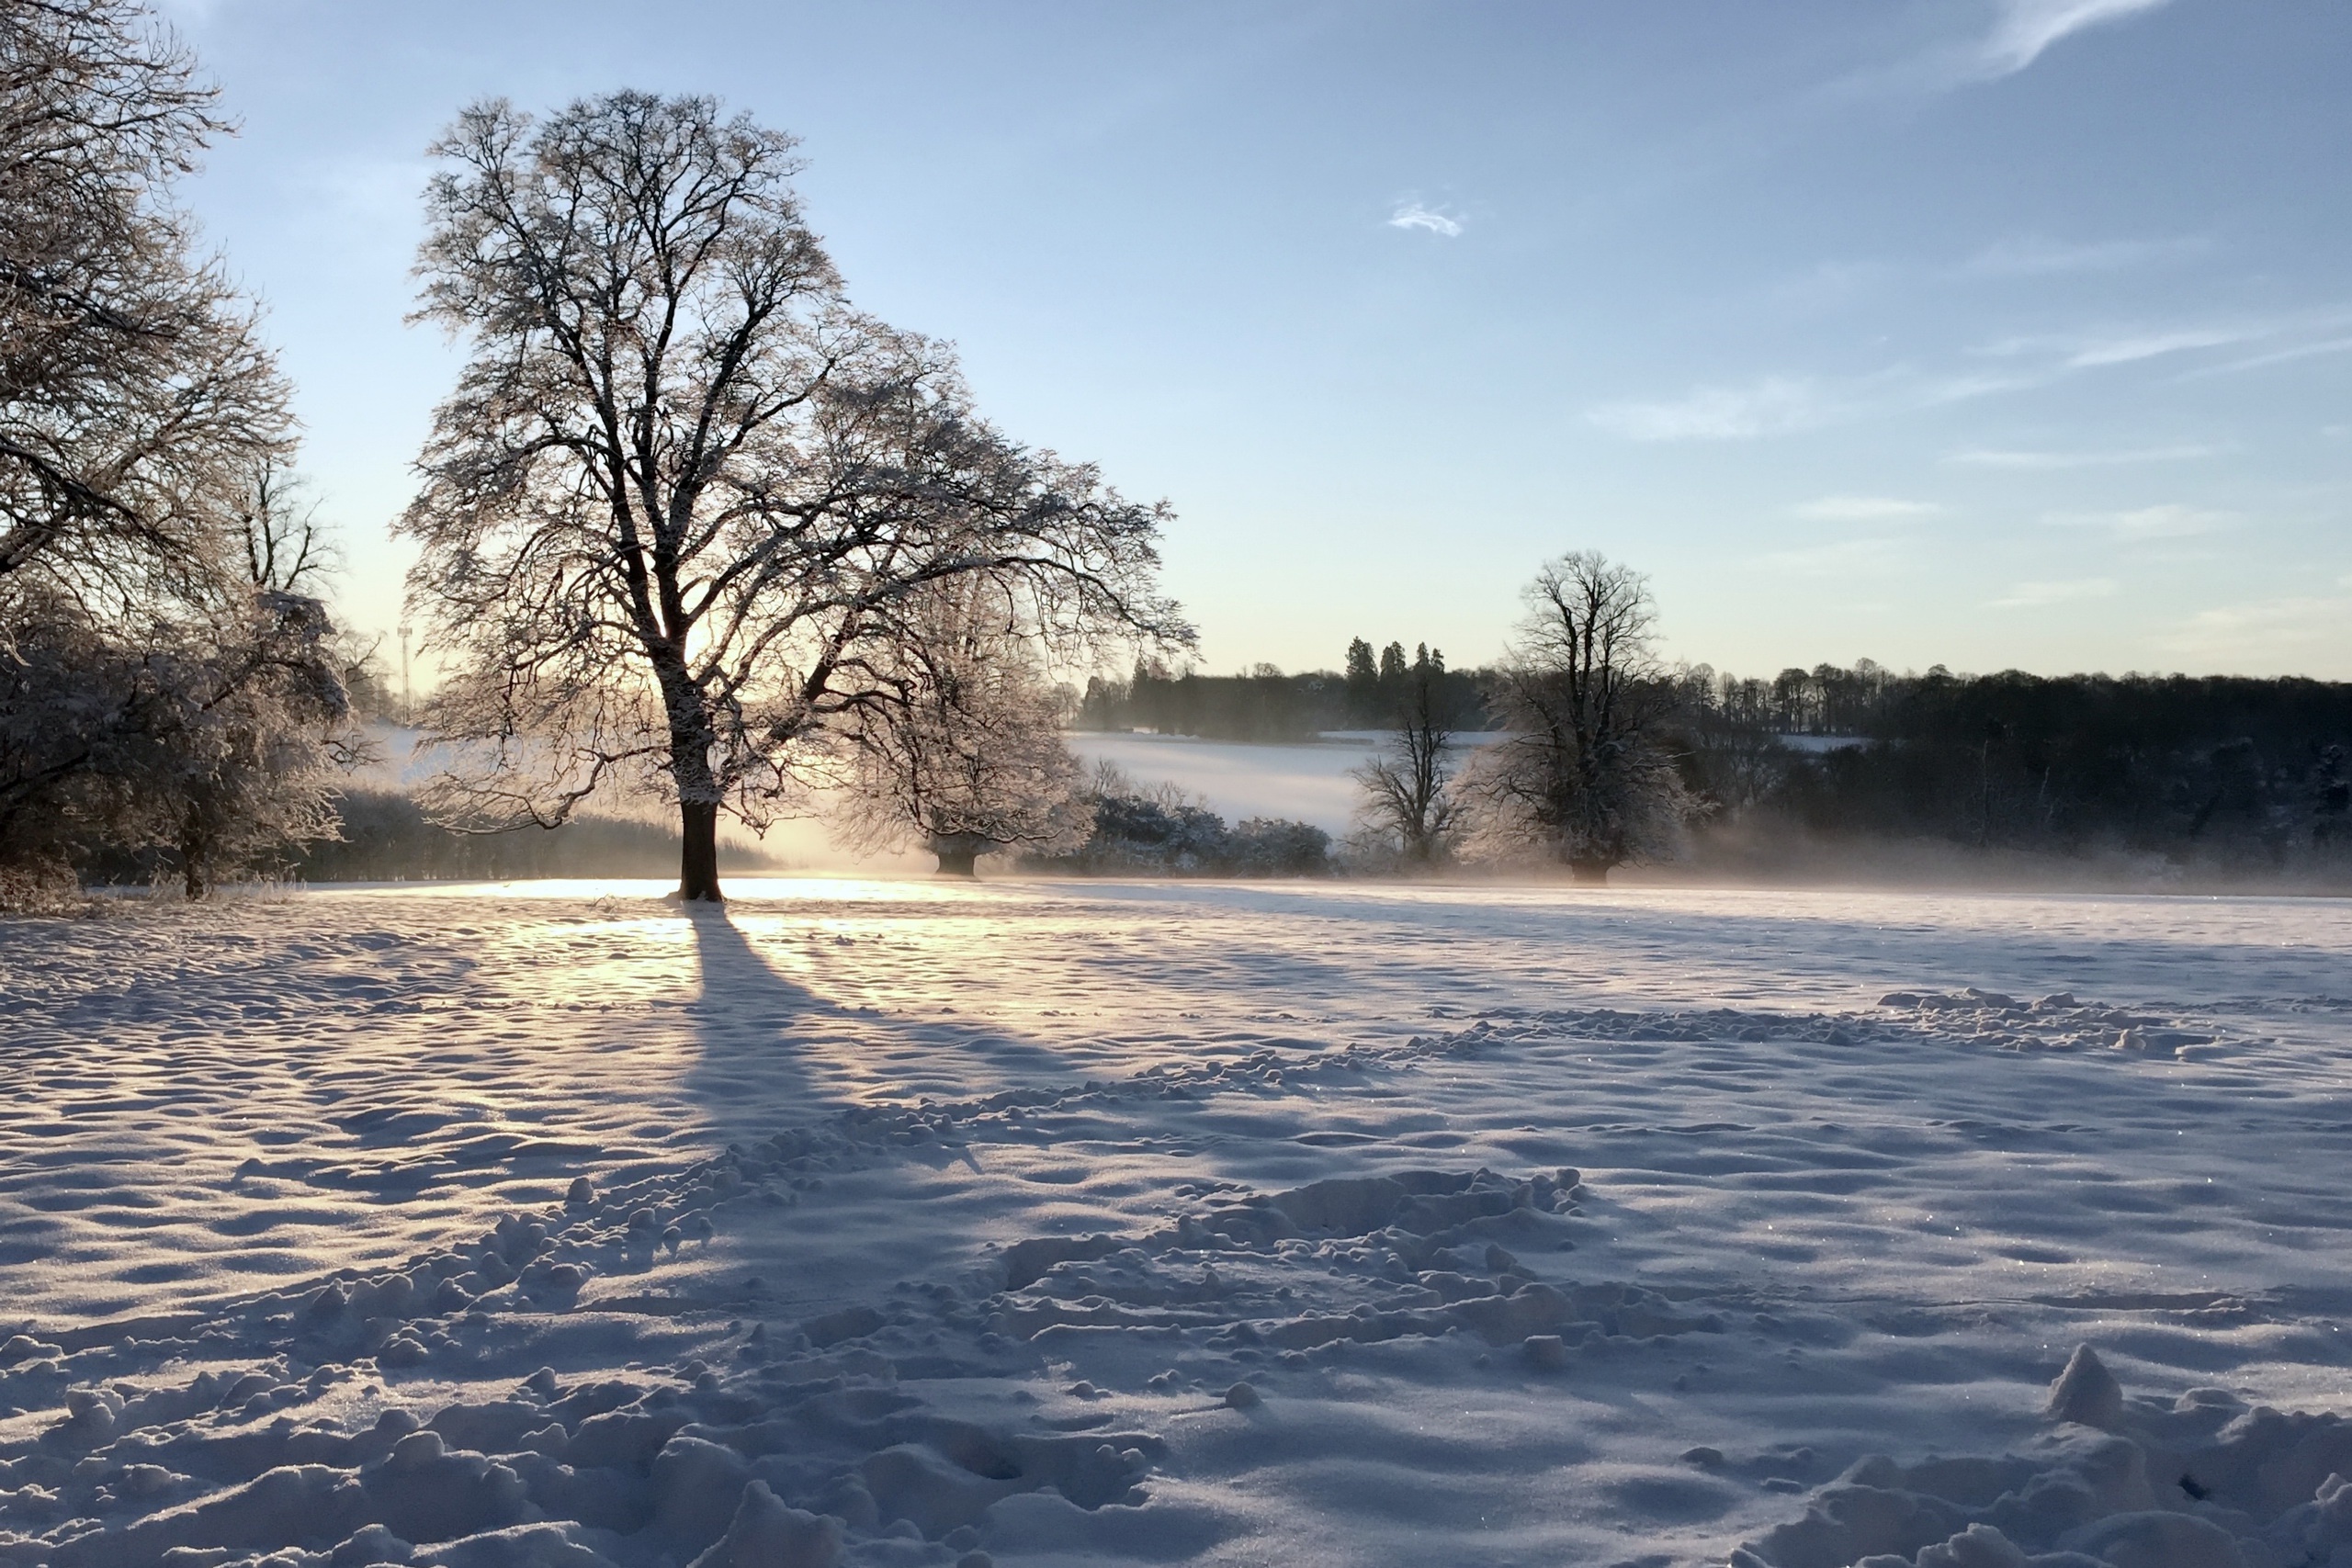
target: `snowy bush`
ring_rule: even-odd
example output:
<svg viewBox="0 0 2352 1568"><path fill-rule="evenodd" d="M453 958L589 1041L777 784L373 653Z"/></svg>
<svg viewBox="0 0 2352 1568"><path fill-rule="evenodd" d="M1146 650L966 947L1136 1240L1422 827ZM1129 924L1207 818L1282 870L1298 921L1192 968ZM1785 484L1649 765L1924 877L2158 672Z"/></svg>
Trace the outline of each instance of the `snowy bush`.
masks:
<svg viewBox="0 0 2352 1568"><path fill-rule="evenodd" d="M1229 829L1223 818L1169 784L1143 791L1114 765L1102 764L1085 800L1092 807L1092 829L1083 843L1069 853L1023 857L1026 869L1092 874L1290 876L1328 874L1332 871L1330 835L1314 825L1285 819L1256 818Z"/></svg>

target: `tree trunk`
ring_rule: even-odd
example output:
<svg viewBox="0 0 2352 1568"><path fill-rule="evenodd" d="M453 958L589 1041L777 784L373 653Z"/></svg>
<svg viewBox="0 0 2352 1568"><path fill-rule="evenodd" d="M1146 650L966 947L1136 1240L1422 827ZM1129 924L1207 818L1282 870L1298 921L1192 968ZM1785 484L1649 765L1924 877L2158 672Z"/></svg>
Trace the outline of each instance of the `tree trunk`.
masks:
<svg viewBox="0 0 2352 1568"><path fill-rule="evenodd" d="M192 805L187 807L184 820L182 840L179 847L182 862L184 892L188 901L200 900L208 890L202 834L196 807Z"/></svg>
<svg viewBox="0 0 2352 1568"><path fill-rule="evenodd" d="M678 897L684 901L723 901L717 865L716 837L718 808L716 802L681 801L682 869Z"/></svg>
<svg viewBox="0 0 2352 1568"><path fill-rule="evenodd" d="M1573 884L1583 886L1606 886L1611 864L1605 861L1582 860L1570 862Z"/></svg>
<svg viewBox="0 0 2352 1568"><path fill-rule="evenodd" d="M944 840L934 841L931 849L937 858L937 874L968 878L975 877L978 848L967 842Z"/></svg>

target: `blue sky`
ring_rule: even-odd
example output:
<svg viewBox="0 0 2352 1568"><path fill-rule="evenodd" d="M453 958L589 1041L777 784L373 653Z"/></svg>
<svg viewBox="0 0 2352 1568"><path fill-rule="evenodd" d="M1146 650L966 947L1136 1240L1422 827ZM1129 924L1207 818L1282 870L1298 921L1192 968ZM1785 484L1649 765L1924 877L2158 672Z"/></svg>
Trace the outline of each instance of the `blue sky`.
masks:
<svg viewBox="0 0 2352 1568"><path fill-rule="evenodd" d="M187 192L212 240L266 305L309 433L306 466L346 540L348 615L379 631L396 622L402 557L383 534L457 355L433 330L405 326L427 141L464 102L496 94L534 108L616 86L711 93L803 138L809 214L866 309L958 344L985 412L1020 438L1099 462L1127 492L1173 502L1168 579L1202 626L1206 668L1334 666L1350 636L1432 641L1463 664L1497 655L1533 567L1562 549L1596 547L1652 574L1669 654L1748 673L1867 656L1895 667L2352 673L2352 6L2282 0L1987 0L1513 5L558 5L184 0L168 7L244 125Z"/></svg>

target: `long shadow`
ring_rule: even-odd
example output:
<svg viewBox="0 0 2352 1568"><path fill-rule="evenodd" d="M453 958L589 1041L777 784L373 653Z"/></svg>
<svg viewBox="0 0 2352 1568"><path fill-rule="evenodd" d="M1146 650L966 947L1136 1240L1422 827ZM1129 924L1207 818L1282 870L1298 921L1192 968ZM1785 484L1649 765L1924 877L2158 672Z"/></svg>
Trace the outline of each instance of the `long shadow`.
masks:
<svg viewBox="0 0 2352 1568"><path fill-rule="evenodd" d="M681 1085L717 1142L752 1145L780 1134L816 1127L867 1098L862 1091L896 1074L873 1070L876 1055L937 1058L945 1078L1005 1084L990 1068L1008 1051L1046 1051L1001 1029L979 1029L934 1019L893 1016L833 1001L778 973L724 908L689 912L702 988L690 1011L695 1053ZM760 1282L762 1311L794 1318L882 1298L893 1279L944 1277L971 1264L975 1244L999 1218L1003 1205L984 1182L968 1182L982 1168L961 1140L861 1145L848 1160L778 1207L754 1207L723 1228L729 1265Z"/></svg>
<svg viewBox="0 0 2352 1568"><path fill-rule="evenodd" d="M691 1008L697 1054L684 1084L722 1141L755 1139L827 1117L864 1100L858 1089L877 1078L898 1077L910 1061L936 1061L943 1077L962 1082L937 1098L960 1099L1013 1086L1073 1081L1085 1076L1048 1044L989 1020L978 1023L930 1017L896 1016L833 1001L779 974L734 921L730 907L690 910L702 991Z"/></svg>
<svg viewBox="0 0 2352 1568"><path fill-rule="evenodd" d="M844 1015L842 1007L784 977L759 954L722 906L688 906L701 988L692 1006L697 1055L685 1084L726 1140L780 1132L779 1114L797 1122L817 1119L841 1108L839 1098L829 1098L813 1072L805 1048L811 1023Z"/></svg>

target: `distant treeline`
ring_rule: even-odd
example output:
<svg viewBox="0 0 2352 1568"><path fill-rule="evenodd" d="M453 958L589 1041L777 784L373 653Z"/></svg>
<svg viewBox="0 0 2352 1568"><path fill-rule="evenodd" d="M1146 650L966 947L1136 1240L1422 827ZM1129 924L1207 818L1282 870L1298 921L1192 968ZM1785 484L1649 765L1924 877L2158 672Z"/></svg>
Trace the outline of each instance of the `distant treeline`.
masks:
<svg viewBox="0 0 2352 1568"><path fill-rule="evenodd" d="M1095 730L1140 730L1239 741L1303 741L1328 731L1384 728L1395 722L1409 673L1419 664L1430 667L1444 719L1455 729L1484 728L1487 681L1483 671L1448 671L1442 653L1421 645L1410 655L1395 641L1378 653L1362 638L1352 641L1342 671L1286 674L1274 665L1261 663L1243 675L1216 676L1183 671L1172 673L1159 660L1138 660L1129 680L1091 678L1073 719L1078 728Z"/></svg>
<svg viewBox="0 0 2352 1568"><path fill-rule="evenodd" d="M2067 854L2115 850L2244 866L2293 867L2352 851L2352 684L2288 678L1984 675L1897 673L1866 660L1753 680L1695 667L1675 672L1671 742L1689 788L1708 808L1694 835L1702 857L1717 836L1933 840L1966 848ZM1375 655L1360 640L1347 671L1286 675L1264 666L1245 676L1215 677L1140 665L1129 680L1091 682L1076 719L1080 728L1142 728L1223 739L1302 741L1326 730L1385 728L1395 722L1404 675L1425 660L1457 731L1487 730L1490 671L1445 671L1440 653ZM341 837L288 852L278 874L306 882L673 875L679 839L663 825L590 817L549 831L466 835L437 826L404 794L352 789L337 800ZM1300 823L1250 820L1235 828L1181 795L1103 778L1089 793L1097 826L1080 849L1023 859L1029 869L1098 874L1317 875L1336 864L1328 837ZM118 856L93 881L141 880L150 868ZM735 852L729 870L761 870L766 863Z"/></svg>
<svg viewBox="0 0 2352 1568"><path fill-rule="evenodd" d="M1962 846L2071 853L2112 849L2285 866L2307 850L2352 854L2352 684L2295 678L1992 674L1898 673L1867 660L1750 679L1695 666L1676 671L1673 739L1688 785L1710 808L1698 832L1795 827L1814 834L1928 838ZM1391 644L1378 654L1358 638L1342 671L1287 674L1264 664L1241 676L1210 676L1140 662L1129 679L1091 681L1075 717L1081 729L1144 729L1227 740L1298 741L1329 730L1382 728L1395 724L1407 674L1424 660L1438 675L1446 722L1459 732L1490 729L1491 671L1446 671L1442 654Z"/></svg>
<svg viewBox="0 0 2352 1568"><path fill-rule="evenodd" d="M2109 848L2171 852L2202 851L2283 864L2296 850L2352 847L2352 684L2289 678L2091 676L1897 674L1864 661L1852 668L1787 671L1770 682L1721 677L1701 668L1679 676L1687 775L1724 817L1781 818L1818 832L1925 836L1981 847L2069 852ZM1823 737L1792 746L1782 737Z"/></svg>

